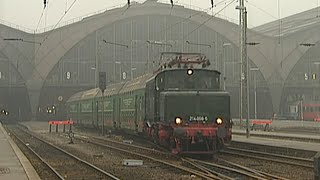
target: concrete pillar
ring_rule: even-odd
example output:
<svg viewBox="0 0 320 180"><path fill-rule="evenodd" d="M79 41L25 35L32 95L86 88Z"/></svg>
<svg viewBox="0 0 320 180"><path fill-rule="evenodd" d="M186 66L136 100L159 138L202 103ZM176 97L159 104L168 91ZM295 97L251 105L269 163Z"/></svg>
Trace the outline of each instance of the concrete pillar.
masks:
<svg viewBox="0 0 320 180"><path fill-rule="evenodd" d="M32 116L32 120L37 120L37 116L36 116L38 111L40 95L41 89L43 84L43 80L39 80L34 79L30 80L27 80L27 83L26 83L28 91L29 98L31 110Z"/></svg>
<svg viewBox="0 0 320 180"><path fill-rule="evenodd" d="M280 106L281 100L283 89L283 87L279 85L280 86L271 86L273 85L269 86L271 96L272 100L272 104L273 110L274 113L279 114L280 112Z"/></svg>

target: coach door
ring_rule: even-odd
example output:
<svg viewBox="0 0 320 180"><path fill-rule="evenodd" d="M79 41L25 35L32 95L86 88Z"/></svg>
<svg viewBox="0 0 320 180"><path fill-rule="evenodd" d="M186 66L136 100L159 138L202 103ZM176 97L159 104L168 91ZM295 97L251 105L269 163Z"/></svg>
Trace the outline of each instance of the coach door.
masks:
<svg viewBox="0 0 320 180"><path fill-rule="evenodd" d="M116 116L117 112L116 110L117 104L116 103L116 99L114 96L112 100L113 102L112 106L113 104L112 109L113 109L112 114L112 118L113 126L115 129L117 124L116 121Z"/></svg>
<svg viewBox="0 0 320 180"><path fill-rule="evenodd" d="M135 125L135 130L136 132L141 131L141 127L138 126L141 124L142 120L142 101L141 96L137 95L135 97L135 123L134 121Z"/></svg>

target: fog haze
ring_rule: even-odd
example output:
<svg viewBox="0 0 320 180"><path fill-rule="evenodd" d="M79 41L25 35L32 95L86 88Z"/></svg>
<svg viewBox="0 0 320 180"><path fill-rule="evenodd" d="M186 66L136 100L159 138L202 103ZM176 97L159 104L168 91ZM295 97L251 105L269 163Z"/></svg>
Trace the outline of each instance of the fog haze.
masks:
<svg viewBox="0 0 320 180"><path fill-rule="evenodd" d="M47 8L43 12L43 0L0 0L0 19L7 22L31 29L42 28L54 25L63 17L61 22L70 21L75 18L90 14L94 12L122 4L126 4L127 0L76 0L74 4L66 14L64 15L66 11L72 4L75 0L50 0ZM319 0L307 0L303 1L299 0L248 0L246 4L248 11L248 21L249 27L259 26L259 25L285 17L310 9L318 7ZM224 9L223 8L233 0L214 0L215 4L219 4L214 8L214 12L222 11L219 14L233 20L238 21L238 12L235 8L238 2L234 1L231 5ZM210 0L175 0L176 3L181 3L185 4L187 8L191 6L196 6L207 10L211 5ZM146 0L139 0L137 2L143 3ZM166 2L165 0L161 0L161 2ZM42 12L43 14L42 18L40 19ZM278 7L278 2L280 6Z"/></svg>

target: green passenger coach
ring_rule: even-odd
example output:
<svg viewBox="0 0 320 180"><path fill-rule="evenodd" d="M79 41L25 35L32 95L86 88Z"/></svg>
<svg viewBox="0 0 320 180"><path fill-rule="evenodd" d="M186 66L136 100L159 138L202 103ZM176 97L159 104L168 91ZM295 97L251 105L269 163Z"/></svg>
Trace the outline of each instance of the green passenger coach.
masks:
<svg viewBox="0 0 320 180"><path fill-rule="evenodd" d="M77 93L70 97L67 102L68 112L68 118L70 118L74 121L79 125L91 125L94 127L99 127L103 125L102 120L103 116L102 111L102 107L104 107L104 121L105 126L116 128L121 128L128 129L141 132L143 127L145 100L145 85L147 80L153 76L148 74L133 80L129 82L115 84L108 86L104 92L104 102L102 102L102 93L98 88L85 91Z"/></svg>

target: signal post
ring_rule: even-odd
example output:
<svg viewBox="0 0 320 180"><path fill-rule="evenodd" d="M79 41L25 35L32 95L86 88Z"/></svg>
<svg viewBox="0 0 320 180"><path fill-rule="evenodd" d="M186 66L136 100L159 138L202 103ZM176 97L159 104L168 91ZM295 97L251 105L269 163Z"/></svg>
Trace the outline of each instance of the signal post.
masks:
<svg viewBox="0 0 320 180"><path fill-rule="evenodd" d="M105 119L104 118L104 92L106 88L106 72L99 72L99 89L101 90L102 96L102 136L104 136L104 125L105 127L104 123ZM98 114L98 111L97 112Z"/></svg>

